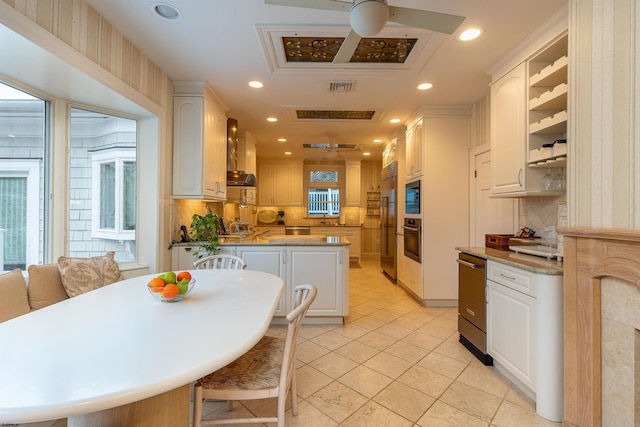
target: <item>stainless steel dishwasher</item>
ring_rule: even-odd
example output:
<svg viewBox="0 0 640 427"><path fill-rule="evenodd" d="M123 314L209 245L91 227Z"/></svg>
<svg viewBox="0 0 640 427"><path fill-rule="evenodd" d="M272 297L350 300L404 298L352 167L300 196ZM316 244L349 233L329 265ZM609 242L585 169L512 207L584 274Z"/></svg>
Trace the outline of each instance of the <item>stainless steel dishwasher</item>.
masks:
<svg viewBox="0 0 640 427"><path fill-rule="evenodd" d="M285 235L310 235L310 227L300 226L286 226L285 229Z"/></svg>
<svg viewBox="0 0 640 427"><path fill-rule="evenodd" d="M459 299L458 308L459 314L458 319L459 341L485 365L493 365L493 358L486 353L487 309L486 298L486 260L469 254L460 253L457 261L459 265Z"/></svg>

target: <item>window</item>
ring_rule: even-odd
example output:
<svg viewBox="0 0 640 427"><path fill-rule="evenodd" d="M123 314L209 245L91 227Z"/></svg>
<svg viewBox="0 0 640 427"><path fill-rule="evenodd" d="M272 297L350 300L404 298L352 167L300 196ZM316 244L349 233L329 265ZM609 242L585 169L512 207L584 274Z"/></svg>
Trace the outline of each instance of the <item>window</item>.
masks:
<svg viewBox="0 0 640 427"><path fill-rule="evenodd" d="M48 140L49 107L47 102L4 84L0 83L0 272L17 268L25 269L30 264L41 264L45 256L46 226L45 213L48 208L46 196L48 183L45 172L48 167Z"/></svg>
<svg viewBox="0 0 640 427"><path fill-rule="evenodd" d="M137 124L135 120L120 117L105 113L71 108L71 124L69 202L69 256L88 257L102 254L108 251L114 251L117 262L136 260L137 182Z"/></svg>
<svg viewBox="0 0 640 427"><path fill-rule="evenodd" d="M308 216L339 216L340 212L340 199L339 176L338 171L332 170L312 170L309 175L308 194Z"/></svg>
<svg viewBox="0 0 640 427"><path fill-rule="evenodd" d="M127 149L110 149L92 154L93 171L92 180L92 237L115 240L135 240L136 210L136 157L135 148Z"/></svg>

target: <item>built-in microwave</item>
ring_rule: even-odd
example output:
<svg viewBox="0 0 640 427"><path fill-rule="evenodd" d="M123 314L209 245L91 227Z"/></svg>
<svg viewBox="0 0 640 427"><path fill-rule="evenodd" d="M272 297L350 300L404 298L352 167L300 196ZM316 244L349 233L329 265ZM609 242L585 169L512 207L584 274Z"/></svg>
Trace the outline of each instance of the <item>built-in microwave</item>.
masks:
<svg viewBox="0 0 640 427"><path fill-rule="evenodd" d="M420 180L406 183L405 190L405 214L420 214Z"/></svg>

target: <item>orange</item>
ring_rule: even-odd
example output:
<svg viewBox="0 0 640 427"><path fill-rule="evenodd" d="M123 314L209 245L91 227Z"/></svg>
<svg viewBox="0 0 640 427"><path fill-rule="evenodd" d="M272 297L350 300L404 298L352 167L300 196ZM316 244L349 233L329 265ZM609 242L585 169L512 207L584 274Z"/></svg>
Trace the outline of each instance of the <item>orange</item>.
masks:
<svg viewBox="0 0 640 427"><path fill-rule="evenodd" d="M149 287L164 287L165 285L164 281L160 278L156 277L157 278L153 278L148 284Z"/></svg>
<svg viewBox="0 0 640 427"><path fill-rule="evenodd" d="M179 293L179 287L175 284L167 284L163 289L161 293L162 297L169 299L171 299L177 297Z"/></svg>
<svg viewBox="0 0 640 427"><path fill-rule="evenodd" d="M184 279L188 279L186 280L190 281L192 277L190 273L187 271L183 271L177 274L177 281L179 282L183 280Z"/></svg>

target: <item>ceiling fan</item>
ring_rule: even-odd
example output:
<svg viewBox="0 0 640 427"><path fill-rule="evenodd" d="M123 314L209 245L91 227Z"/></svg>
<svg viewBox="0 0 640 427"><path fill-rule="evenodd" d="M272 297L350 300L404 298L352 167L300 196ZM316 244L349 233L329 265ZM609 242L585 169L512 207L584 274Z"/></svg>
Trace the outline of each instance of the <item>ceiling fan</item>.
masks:
<svg viewBox="0 0 640 427"><path fill-rule="evenodd" d="M398 23L412 27L421 28L441 33L452 34L466 17L436 12L401 7L389 6L386 0L356 0L349 2L338 0L265 0L265 4L327 10L348 11L351 30L334 58L333 63L345 63L349 62L359 44L362 37L372 37L379 33L389 21Z"/></svg>

